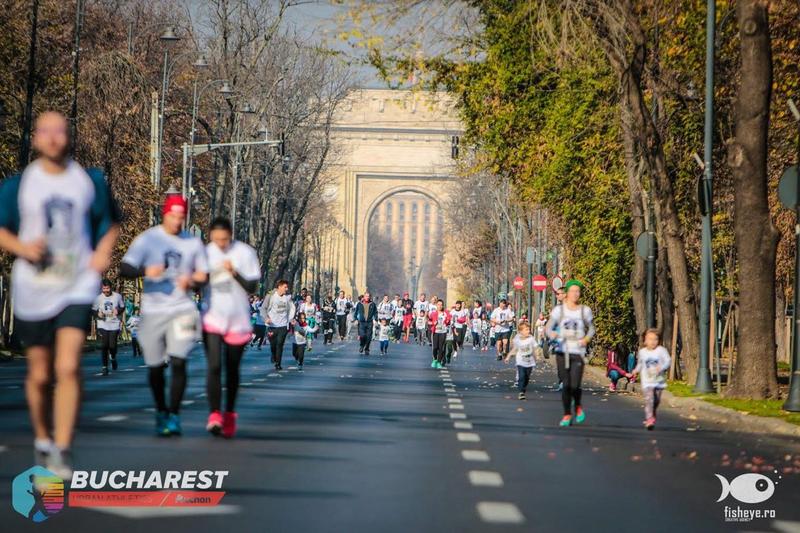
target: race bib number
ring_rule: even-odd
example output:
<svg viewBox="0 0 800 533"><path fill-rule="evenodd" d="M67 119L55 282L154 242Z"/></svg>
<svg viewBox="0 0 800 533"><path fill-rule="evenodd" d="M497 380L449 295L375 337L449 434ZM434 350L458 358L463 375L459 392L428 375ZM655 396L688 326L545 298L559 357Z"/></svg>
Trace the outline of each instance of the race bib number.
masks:
<svg viewBox="0 0 800 533"><path fill-rule="evenodd" d="M197 338L197 321L195 315L186 315L174 319L172 323L173 335L176 340L183 341L193 340Z"/></svg>
<svg viewBox="0 0 800 533"><path fill-rule="evenodd" d="M227 293L232 290L233 276L224 268L211 272L209 282L213 289L222 292Z"/></svg>

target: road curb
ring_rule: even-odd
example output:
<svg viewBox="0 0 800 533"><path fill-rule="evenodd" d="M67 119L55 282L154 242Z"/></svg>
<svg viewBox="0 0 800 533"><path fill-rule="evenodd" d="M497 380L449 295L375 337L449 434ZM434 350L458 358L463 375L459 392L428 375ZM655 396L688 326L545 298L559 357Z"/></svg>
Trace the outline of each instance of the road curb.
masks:
<svg viewBox="0 0 800 533"><path fill-rule="evenodd" d="M707 420L725 425L724 431L742 433L779 435L795 437L800 437L800 426L775 418L762 417L757 415L747 414L726 407L715 405L694 397L679 397L665 390L662 396L662 404L666 403L667 407L693 412ZM586 365L585 369L592 378L604 384L608 379L603 368Z"/></svg>

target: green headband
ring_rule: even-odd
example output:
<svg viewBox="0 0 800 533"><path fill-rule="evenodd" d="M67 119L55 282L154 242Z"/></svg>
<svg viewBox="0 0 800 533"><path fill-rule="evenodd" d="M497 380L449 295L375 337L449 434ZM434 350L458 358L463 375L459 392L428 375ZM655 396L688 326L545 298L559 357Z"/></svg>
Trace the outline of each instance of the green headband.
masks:
<svg viewBox="0 0 800 533"><path fill-rule="evenodd" d="M567 291L573 286L577 286L581 288L583 290L584 286L582 282L576 279L571 279L566 282L565 287L565 291Z"/></svg>

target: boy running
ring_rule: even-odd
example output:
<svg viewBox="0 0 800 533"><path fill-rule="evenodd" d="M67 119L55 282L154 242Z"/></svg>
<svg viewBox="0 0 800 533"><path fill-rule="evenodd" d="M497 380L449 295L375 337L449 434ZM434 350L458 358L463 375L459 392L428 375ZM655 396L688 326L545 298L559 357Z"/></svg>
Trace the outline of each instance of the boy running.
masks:
<svg viewBox="0 0 800 533"><path fill-rule="evenodd" d="M121 326L121 318L125 308L123 299L119 293L112 291L110 280L104 279L101 285L101 292L94 301L92 309L95 315L97 336L101 340L102 374L108 375L109 355L113 371L118 369L118 364L116 360L118 339Z"/></svg>

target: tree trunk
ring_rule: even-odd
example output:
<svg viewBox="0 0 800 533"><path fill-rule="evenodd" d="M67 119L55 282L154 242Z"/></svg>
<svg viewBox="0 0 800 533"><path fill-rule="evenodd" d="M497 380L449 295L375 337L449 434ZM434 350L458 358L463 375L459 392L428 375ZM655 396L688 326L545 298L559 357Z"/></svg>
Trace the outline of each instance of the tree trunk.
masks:
<svg viewBox="0 0 800 533"><path fill-rule="evenodd" d="M778 361L789 362L787 342L788 338L786 330L786 297L783 282L779 281L776 287L776 292L775 311L776 315L775 322L776 348L776 358Z"/></svg>
<svg viewBox="0 0 800 533"><path fill-rule="evenodd" d="M632 239L632 249L635 249L637 236L643 232L645 228L639 167L639 158L635 142L629 130L623 128L622 134L625 157L625 162L631 219ZM634 262L630 277L631 283L631 292L636 328L636 336L638 340L644 332L646 327L645 262L638 254L634 253Z"/></svg>
<svg viewBox="0 0 800 533"><path fill-rule="evenodd" d="M768 178L767 168L769 119L772 77L771 48L769 33L767 4L761 0L738 0L737 8L741 53L740 85L734 113L735 123L735 138L728 145L728 159L734 182L734 226L738 264L739 300L748 317L740 323L737 368L728 392L730 396L754 398L770 398L778 395L775 356L775 265L778 234L773 225L769 209L767 184Z"/></svg>
<svg viewBox="0 0 800 533"><path fill-rule="evenodd" d="M656 280L658 298L659 320L659 328L662 333L662 343L668 350L672 351L672 341L674 322L674 295L671 286L671 281L669 277L669 261L666 247L660 246L659 248L656 269ZM660 240L664 236L659 236Z"/></svg>

